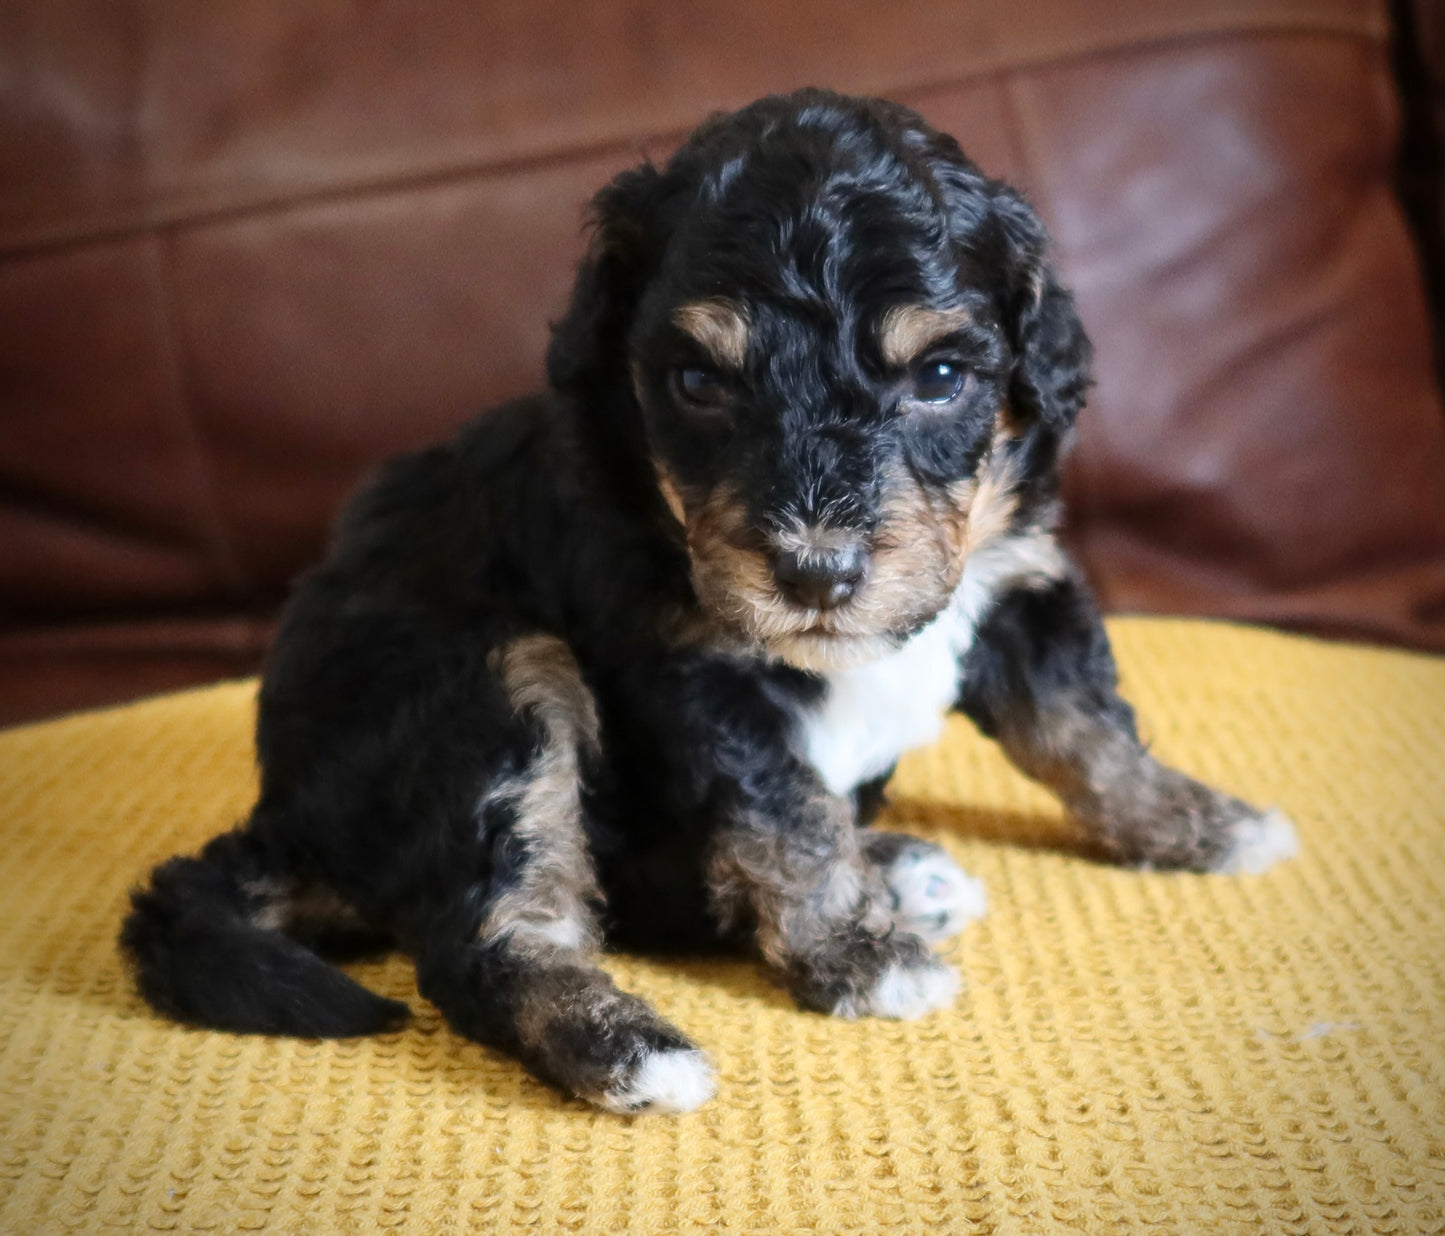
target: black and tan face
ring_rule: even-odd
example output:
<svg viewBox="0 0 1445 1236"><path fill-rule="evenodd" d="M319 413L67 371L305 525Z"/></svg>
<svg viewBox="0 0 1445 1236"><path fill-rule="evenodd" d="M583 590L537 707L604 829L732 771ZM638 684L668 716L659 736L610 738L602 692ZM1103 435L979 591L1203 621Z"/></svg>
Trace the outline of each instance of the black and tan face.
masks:
<svg viewBox="0 0 1445 1236"><path fill-rule="evenodd" d="M1005 432L1001 367L1007 353L984 298L959 294L943 304L914 299L887 301L862 311L819 303L808 313L738 293L665 301L632 369L660 493L685 533L698 600L712 616L789 663L814 670L841 667L873 659L896 646L950 603L970 552L1006 528L1010 513L1004 480L993 465L995 437Z"/></svg>
<svg viewBox="0 0 1445 1236"><path fill-rule="evenodd" d="M1050 422L1055 439L1075 408L1027 379L1023 319L1056 292L1041 274L1042 232L1024 203L978 174L950 143L902 108L814 93L764 102L704 128L661 172L643 168L599 197L603 242L580 286L565 344L591 340L597 355L625 352L625 382L641 413L641 437L663 501L685 536L696 596L712 620L793 665L824 670L863 663L894 649L951 603L970 555L1011 530L1023 436ZM1053 366L1082 400L1084 341L1061 329L1057 349L1079 350L1078 362ZM609 287L623 309L612 319L595 303ZM1070 331L1077 327L1065 293L1057 292ZM606 369L599 359L591 372L594 391ZM554 363L571 354L554 343Z"/></svg>

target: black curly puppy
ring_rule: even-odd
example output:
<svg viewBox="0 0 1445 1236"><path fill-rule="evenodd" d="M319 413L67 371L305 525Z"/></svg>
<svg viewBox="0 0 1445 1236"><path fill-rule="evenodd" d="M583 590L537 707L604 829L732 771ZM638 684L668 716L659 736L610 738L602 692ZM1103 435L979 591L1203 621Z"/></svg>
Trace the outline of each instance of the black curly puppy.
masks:
<svg viewBox="0 0 1445 1236"><path fill-rule="evenodd" d="M647 165L621 175L595 199L596 237L548 356L549 393L481 416L455 442L394 461L348 509L329 554L291 600L260 691L260 799L245 826L155 870L121 935L146 999L170 1016L228 1030L329 1037L390 1028L408 1011L367 991L322 959L391 943L415 957L420 988L458 1032L517 1056L542 1079L614 1111L691 1109L712 1094L711 1072L693 1043L593 964L600 941L690 949L727 939L748 942L803 1007L840 1015L915 1016L951 1003L958 981L927 945L983 911L982 891L934 845L862 828L899 753L935 738L947 709L962 708L1026 773L1058 791L1099 849L1123 863L1211 871L1258 871L1294 849L1290 825L1157 764L1138 741L1094 604L1054 539L1057 457L1086 392L1089 347L1070 298L1045 263L1045 232L1023 199L967 162L954 141L898 105L810 91L759 103L704 125L661 170Z"/></svg>

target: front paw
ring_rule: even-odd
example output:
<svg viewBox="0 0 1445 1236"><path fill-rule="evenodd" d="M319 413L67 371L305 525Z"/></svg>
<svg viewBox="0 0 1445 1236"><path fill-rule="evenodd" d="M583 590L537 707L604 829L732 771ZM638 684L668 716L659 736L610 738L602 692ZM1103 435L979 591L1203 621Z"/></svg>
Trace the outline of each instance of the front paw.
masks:
<svg viewBox="0 0 1445 1236"><path fill-rule="evenodd" d="M952 1006L962 983L957 973L937 958L919 936L895 930L881 937L859 928L834 935L806 956L795 959L789 967L788 984L801 1007L849 1019L870 1016L910 1020Z"/></svg>
<svg viewBox="0 0 1445 1236"><path fill-rule="evenodd" d="M1298 843L1293 825L1277 810L1261 812L1242 801L1199 782L1177 771L1150 763L1142 767L1129 785L1113 786L1102 801L1088 804L1094 810L1081 812L1095 836L1116 861L1149 869L1168 869L1227 874L1260 873L1297 853Z"/></svg>
<svg viewBox="0 0 1445 1236"><path fill-rule="evenodd" d="M899 928L933 942L950 938L987 911L987 896L982 882L966 874L941 847L904 834L865 830L860 838L864 855L875 867L887 891L891 916Z"/></svg>
<svg viewBox="0 0 1445 1236"><path fill-rule="evenodd" d="M1235 822L1231 839L1211 870L1220 874L1256 874L1264 872L1280 862L1292 858L1298 853L1299 843L1294 824L1276 808L1261 815L1249 815Z"/></svg>

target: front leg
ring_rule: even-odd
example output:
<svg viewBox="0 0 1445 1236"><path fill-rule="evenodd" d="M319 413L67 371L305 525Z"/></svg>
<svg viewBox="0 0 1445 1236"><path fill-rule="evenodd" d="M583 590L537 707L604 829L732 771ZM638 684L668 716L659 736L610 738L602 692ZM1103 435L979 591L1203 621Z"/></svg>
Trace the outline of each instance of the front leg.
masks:
<svg viewBox="0 0 1445 1236"><path fill-rule="evenodd" d="M959 707L1000 744L1020 770L1055 791L1083 825L1090 839L1116 862L1152 867L1230 873L1262 871L1297 852L1294 828L1277 810L1265 813L1155 761L1138 739L1132 709L1117 695L1115 665L1097 608L1081 584L1067 579L1040 590L1017 590L1002 597L983 621L964 660Z"/></svg>
<svg viewBox="0 0 1445 1236"><path fill-rule="evenodd" d="M826 792L810 769L790 755L774 749L755 753L769 762L768 776L735 781L723 821L714 838L706 877L713 910L726 929L750 931L763 958L801 1007L850 1018L868 1015L909 1019L952 1004L959 986L958 975L936 957L920 935L898 928L890 911L890 895L877 866L865 856L851 801Z"/></svg>

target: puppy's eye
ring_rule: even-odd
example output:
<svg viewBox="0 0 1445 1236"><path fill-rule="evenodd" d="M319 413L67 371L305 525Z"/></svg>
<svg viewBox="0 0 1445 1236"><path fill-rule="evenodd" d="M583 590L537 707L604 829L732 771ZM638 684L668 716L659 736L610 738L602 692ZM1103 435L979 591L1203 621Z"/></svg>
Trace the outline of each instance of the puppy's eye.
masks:
<svg viewBox="0 0 1445 1236"><path fill-rule="evenodd" d="M959 363L943 360L932 360L920 365L913 374L911 395L915 401L931 404L941 404L949 402L958 397L972 378L972 374Z"/></svg>
<svg viewBox="0 0 1445 1236"><path fill-rule="evenodd" d="M729 385L725 377L717 371L701 366L683 366L674 370L672 376L673 389L683 402L696 406L707 407L726 403L730 395Z"/></svg>

